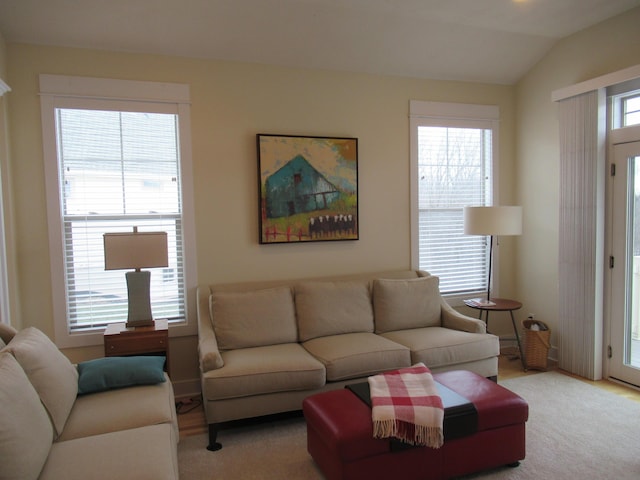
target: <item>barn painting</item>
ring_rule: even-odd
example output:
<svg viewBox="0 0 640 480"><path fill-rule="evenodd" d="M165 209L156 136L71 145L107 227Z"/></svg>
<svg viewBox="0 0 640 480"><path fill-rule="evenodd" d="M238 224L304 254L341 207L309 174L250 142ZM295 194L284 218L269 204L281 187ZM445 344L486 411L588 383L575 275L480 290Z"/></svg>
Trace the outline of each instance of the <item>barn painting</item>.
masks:
<svg viewBox="0 0 640 480"><path fill-rule="evenodd" d="M278 243L347 240L358 240L358 192L357 169L358 165L357 138L334 138L289 136L257 134L260 201L259 215L260 221L260 243Z"/></svg>

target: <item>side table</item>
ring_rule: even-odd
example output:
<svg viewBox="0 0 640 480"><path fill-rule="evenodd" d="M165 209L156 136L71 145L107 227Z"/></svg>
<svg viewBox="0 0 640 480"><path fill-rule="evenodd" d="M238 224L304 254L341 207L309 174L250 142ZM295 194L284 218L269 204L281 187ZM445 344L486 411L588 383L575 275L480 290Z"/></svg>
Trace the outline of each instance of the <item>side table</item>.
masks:
<svg viewBox="0 0 640 480"><path fill-rule="evenodd" d="M490 312L508 311L510 315L520 354L521 363L525 371L527 370L525 356L516 324L513 311L520 309L522 307L522 303L514 300L498 298L491 298L492 305L481 303L476 299L472 299L464 300L465 305L474 309L480 310L479 319L482 320L483 314L485 312L485 318L484 320L488 330L489 316Z"/></svg>
<svg viewBox="0 0 640 480"><path fill-rule="evenodd" d="M170 376L170 363L168 329L168 320L155 320L153 326L129 328L123 323L109 324L104 333L104 340L105 356L157 355L165 356L165 370Z"/></svg>

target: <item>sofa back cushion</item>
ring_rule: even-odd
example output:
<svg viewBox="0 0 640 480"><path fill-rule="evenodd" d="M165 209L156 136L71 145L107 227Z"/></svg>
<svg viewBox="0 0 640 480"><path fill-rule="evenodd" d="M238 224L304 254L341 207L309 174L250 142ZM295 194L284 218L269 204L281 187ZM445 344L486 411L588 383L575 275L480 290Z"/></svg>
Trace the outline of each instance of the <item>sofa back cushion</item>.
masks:
<svg viewBox="0 0 640 480"><path fill-rule="evenodd" d="M4 350L11 352L26 374L48 412L54 425L56 437L62 433L65 424L77 396L78 388L78 373L76 368L45 334L33 327L29 327L18 332Z"/></svg>
<svg viewBox="0 0 640 480"><path fill-rule="evenodd" d="M0 413L0 480L31 479L38 478L48 456L53 440L53 428L47 412L43 406L37 393L24 372L13 356L6 352L0 354Z"/></svg>
<svg viewBox="0 0 640 480"><path fill-rule="evenodd" d="M212 323L220 351L286 343L297 341L297 332L292 293L290 287L278 287L246 292L213 292L210 297L210 311Z"/></svg>
<svg viewBox="0 0 640 480"><path fill-rule="evenodd" d="M298 325L299 337L302 342L319 337L348 333L363 332L373 332L373 312L370 294L369 281L304 282L295 286L295 303Z"/></svg>
<svg viewBox="0 0 640 480"><path fill-rule="evenodd" d="M373 299L376 333L383 333L392 331L441 325L441 299L439 291L439 278L434 276L404 280L376 279L373 283Z"/></svg>

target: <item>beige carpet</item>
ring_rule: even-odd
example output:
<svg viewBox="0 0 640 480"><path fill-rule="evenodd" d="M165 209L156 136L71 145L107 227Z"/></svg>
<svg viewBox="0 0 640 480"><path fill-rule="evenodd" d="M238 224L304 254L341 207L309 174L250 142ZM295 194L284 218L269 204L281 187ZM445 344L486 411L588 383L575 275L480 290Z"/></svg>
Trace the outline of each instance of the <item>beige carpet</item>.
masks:
<svg viewBox="0 0 640 480"><path fill-rule="evenodd" d="M547 372L500 382L526 399L530 407L530 416L527 426L527 456L518 468L503 468L466 477L464 479L513 479L576 480L595 479L640 480L640 404L555 372ZM258 479L271 480L324 479L306 451L306 433L303 418L290 418L272 422L223 430L218 437L224 448L216 453L205 450L206 437L202 435L184 438L178 447L181 480L221 480Z"/></svg>

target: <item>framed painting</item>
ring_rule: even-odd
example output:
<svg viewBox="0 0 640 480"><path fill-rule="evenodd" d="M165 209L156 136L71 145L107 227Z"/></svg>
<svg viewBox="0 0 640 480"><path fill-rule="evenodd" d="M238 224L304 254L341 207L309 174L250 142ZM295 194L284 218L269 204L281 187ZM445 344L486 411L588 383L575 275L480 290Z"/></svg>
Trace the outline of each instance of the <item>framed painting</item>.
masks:
<svg viewBox="0 0 640 480"><path fill-rule="evenodd" d="M260 244L355 240L359 239L358 217L358 138L326 137L315 137L284 135L257 134L259 197Z"/></svg>

